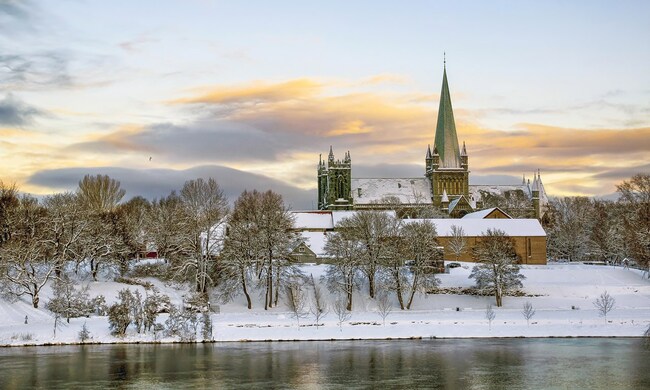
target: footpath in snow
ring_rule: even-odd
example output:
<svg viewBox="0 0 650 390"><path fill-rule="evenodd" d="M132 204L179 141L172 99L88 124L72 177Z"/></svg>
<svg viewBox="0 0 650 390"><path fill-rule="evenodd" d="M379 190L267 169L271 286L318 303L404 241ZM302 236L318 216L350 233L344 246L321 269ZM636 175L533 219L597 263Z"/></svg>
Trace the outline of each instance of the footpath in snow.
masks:
<svg viewBox="0 0 650 390"><path fill-rule="evenodd" d="M642 278L641 271L616 267L576 264L551 264L546 266L522 266L525 293L534 296L520 297L505 297L503 307L494 309L495 317L490 326L485 314L486 305L494 303L494 298L451 294L433 294L416 296L412 310L401 311L396 301L384 323L377 311L376 302L368 297L366 291L355 292L351 318L340 325L332 309L315 327L313 316L300 319L300 328L284 303L266 312L259 300L254 301L252 310L247 310L243 296L236 297L234 301L219 307L219 312L212 315L214 341L322 340L343 339L511 337L640 337L650 324L650 280ZM20 300L13 303L0 299L0 346L78 343L80 330L85 322L92 338L88 342L101 343L132 342L175 342L179 340L149 333L139 334L129 328L126 338L116 338L110 334L107 317L76 318L59 324L54 337L54 316L45 308L34 309L28 302ZM109 305L115 301L118 291L123 288L138 289L144 294L144 287L106 281L90 283L90 297L102 294ZM439 275L442 287L471 287L474 281L467 279L473 265L469 263L462 263L461 267L452 269L449 274ZM616 299L616 305L604 320L593 305L594 300L605 290ZM179 304L185 291L153 279L146 279L170 297L173 304ZM324 274L326 265L306 265L301 268L308 275L312 274L317 281ZM522 306L528 300L537 311L528 325L522 314ZM41 302L50 300L51 289L45 288ZM161 314L156 322L164 323L167 315ZM326 293L331 308L334 297ZM201 341L200 330L196 337Z"/></svg>

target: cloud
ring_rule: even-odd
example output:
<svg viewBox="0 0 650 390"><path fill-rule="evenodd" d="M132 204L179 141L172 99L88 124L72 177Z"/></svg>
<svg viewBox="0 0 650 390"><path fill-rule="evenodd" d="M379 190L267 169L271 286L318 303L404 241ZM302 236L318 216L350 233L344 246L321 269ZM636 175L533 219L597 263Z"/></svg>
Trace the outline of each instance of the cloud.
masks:
<svg viewBox="0 0 650 390"><path fill-rule="evenodd" d="M315 203L316 191L303 190L267 177L221 166L211 165L209 166L199 166L183 170L163 169L135 169L115 167L83 167L42 170L35 173L27 180L29 184L61 190L75 190L80 179L87 174L105 174L121 182L121 186L127 191L127 197L142 196L152 199L168 195L172 191L181 189L185 181L198 178L215 178L228 198L233 201L245 190L272 190L281 194L287 204L293 209L311 209Z"/></svg>
<svg viewBox="0 0 650 390"><path fill-rule="evenodd" d="M184 98L173 101L172 103L202 103L221 104L244 103L253 103L283 101L308 97L312 96L320 90L321 84L309 79L296 79L285 82L273 84L258 82L243 86L229 87L220 87L214 88L202 93L199 97Z"/></svg>
<svg viewBox="0 0 650 390"><path fill-rule="evenodd" d="M9 90L38 89L54 87L63 87L71 85L72 78L68 71L69 55L64 49L60 51L42 51L26 54L0 54L0 86Z"/></svg>
<svg viewBox="0 0 650 390"><path fill-rule="evenodd" d="M0 0L0 31L6 34L14 35L23 31L31 29L31 24L33 16L37 9L33 1L25 0Z"/></svg>
<svg viewBox="0 0 650 390"><path fill-rule="evenodd" d="M193 120L179 124L166 123L128 128L120 128L109 134L98 135L68 147L68 151L98 153L109 155L153 155L159 161L175 164L218 164L258 172L307 187L316 185L310 177L318 154L327 152L329 145L333 145L337 157L347 150L351 151L355 176L421 176L426 145L433 143L436 117L435 104L414 101L412 95L382 94L368 92L340 93L333 84L305 79L283 82L207 88L196 97L177 100L173 104L189 107L200 115ZM599 187L593 183L595 174L603 174L613 167L634 169L640 164L647 164L647 141L650 137L650 127L627 129L587 129L556 127L530 123L518 124L516 131L504 131L486 128L472 122L472 110L456 109L458 140L467 142L473 183L482 178L518 183L523 173L530 175L540 167L544 173L548 190L563 193L591 188L594 194L601 190L611 192L615 182L620 176L614 173Z"/></svg>
<svg viewBox="0 0 650 390"><path fill-rule="evenodd" d="M629 167L615 168L609 169L594 175L593 177L597 179L615 179L619 180L622 178L626 179L626 180L639 173L646 173L646 174L650 172L650 164L646 164L642 165Z"/></svg>
<svg viewBox="0 0 650 390"><path fill-rule="evenodd" d="M145 153L174 162L196 163L203 162L278 161L281 154L298 148L302 140L294 138L290 139L286 134L274 134L240 123L228 121L203 121L186 125L160 124L144 127L139 130L121 129L93 140L70 145L67 149L71 151L90 151L98 153Z"/></svg>
<svg viewBox="0 0 650 390"><path fill-rule="evenodd" d="M118 45L120 48L129 53L133 53L141 51L147 44L159 42L159 39L155 38L149 34L141 34L136 37L132 39L121 42Z"/></svg>
<svg viewBox="0 0 650 390"><path fill-rule="evenodd" d="M0 100L0 125L13 126L24 126L33 123L34 118L40 116L45 115L43 111L27 104L16 98L12 94L8 94L3 100Z"/></svg>

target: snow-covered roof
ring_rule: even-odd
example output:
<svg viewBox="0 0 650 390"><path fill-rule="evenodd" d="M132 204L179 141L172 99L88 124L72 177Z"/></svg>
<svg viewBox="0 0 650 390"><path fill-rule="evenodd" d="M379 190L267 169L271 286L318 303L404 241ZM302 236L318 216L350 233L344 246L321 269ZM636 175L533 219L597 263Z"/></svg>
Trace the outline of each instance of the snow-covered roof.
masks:
<svg viewBox="0 0 650 390"><path fill-rule="evenodd" d="M496 229L504 231L508 236L538 236L543 237L547 235L537 219L426 219L435 224L438 235L442 237L447 237L451 236L451 227L454 225L463 228L464 232L466 236L479 236L486 233L488 229ZM411 223L419 221L425 221L422 219L412 219L402 221L405 223Z"/></svg>
<svg viewBox="0 0 650 390"><path fill-rule="evenodd" d="M403 204L431 204L431 186L430 181L426 178L353 178L351 181L351 188L353 200L355 204L367 204L373 202L381 202L388 197L395 197Z"/></svg>
<svg viewBox="0 0 650 390"><path fill-rule="evenodd" d="M294 217L294 224L295 228L300 229L333 229L332 215L332 211L297 211L292 213Z"/></svg>
<svg viewBox="0 0 650 390"><path fill-rule="evenodd" d="M356 213L370 212L365 210L347 211L342 210L340 211L296 211L292 212L295 220L294 228L300 230L333 230L337 223L339 223L342 219L351 217ZM386 213L393 217L396 217L396 212L392 210L385 210L380 212Z"/></svg>
<svg viewBox="0 0 650 390"><path fill-rule="evenodd" d="M327 233L321 232L300 232L303 238L306 245L315 253L317 257L321 257L325 256L324 247L327 237Z"/></svg>
<svg viewBox="0 0 650 390"><path fill-rule="evenodd" d="M510 218L511 218L509 215L499 208L497 207L492 207L494 208L483 209L485 210L480 210L475 212L469 213L462 217L462 219L483 219L497 209Z"/></svg>
<svg viewBox="0 0 650 390"><path fill-rule="evenodd" d="M481 191L496 195L502 195L508 191L515 191L520 190L529 197L532 195L529 188L527 184L520 184L516 185L469 185L470 197L476 200L481 200Z"/></svg>

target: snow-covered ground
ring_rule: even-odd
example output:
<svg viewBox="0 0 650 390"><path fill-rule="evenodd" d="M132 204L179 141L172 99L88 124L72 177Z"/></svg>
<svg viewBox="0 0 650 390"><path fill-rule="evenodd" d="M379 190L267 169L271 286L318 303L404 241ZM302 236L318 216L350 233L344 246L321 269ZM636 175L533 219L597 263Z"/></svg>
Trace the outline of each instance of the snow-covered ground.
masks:
<svg viewBox="0 0 650 390"><path fill-rule="evenodd" d="M525 293L533 297L505 297L503 307L494 309L496 316L490 328L485 317L486 305L494 302L494 298L449 294L421 295L416 297L412 310L402 312L395 301L391 312L383 325L374 300L367 298L367 291L360 291L354 295L352 317L339 328L337 319L332 310L321 322L322 326L315 327L313 317L302 318L300 328L285 305L265 311L259 298L254 294L253 310L246 309L244 297L240 296L230 303L220 306L219 313L212 314L214 341L264 340L381 339L387 338L518 337L640 336L650 324L650 280L642 278L641 271L616 267L575 264L551 264L546 266L522 266ZM85 322L94 342L150 342L154 340L153 334L138 334L130 328L124 340L111 336L106 317L76 318L59 326L54 338L54 316L45 308L33 309L26 299L12 302L0 299L0 345L79 343L78 333ZM102 293L110 305L115 299L121 288L139 289L144 294L144 288L110 281L89 282L91 298ZM450 274L439 275L443 287L470 287L474 282L468 278L472 264L462 263L461 267L452 269ZM616 306L604 320L593 305L594 300L606 289L616 300ZM184 291L154 279L145 279L154 284L176 304L180 302ZM531 302L537 312L528 325L521 312L523 304L527 301ZM312 274L317 281L325 270L325 266L306 265L301 268L307 275ZM42 303L49 301L51 290L46 288L41 299ZM157 322L164 323L167 315L160 315ZM173 342L178 340L162 338L161 342ZM327 299L333 301L334 297L326 293Z"/></svg>

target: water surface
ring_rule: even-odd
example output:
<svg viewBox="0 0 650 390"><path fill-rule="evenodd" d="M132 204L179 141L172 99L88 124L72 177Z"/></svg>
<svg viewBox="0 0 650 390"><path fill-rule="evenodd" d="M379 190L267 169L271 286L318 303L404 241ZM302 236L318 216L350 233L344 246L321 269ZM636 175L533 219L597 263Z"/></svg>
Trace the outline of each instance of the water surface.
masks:
<svg viewBox="0 0 650 390"><path fill-rule="evenodd" d="M644 348L642 339L474 339L468 340L359 341L246 343L155 345L101 345L46 347L0 348L0 389L40 388L45 389L101 389L110 388L133 389L222 388L244 389L317 388L331 389L402 388L463 389L650 389L650 350Z"/></svg>

